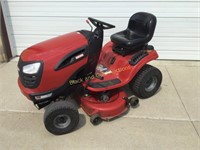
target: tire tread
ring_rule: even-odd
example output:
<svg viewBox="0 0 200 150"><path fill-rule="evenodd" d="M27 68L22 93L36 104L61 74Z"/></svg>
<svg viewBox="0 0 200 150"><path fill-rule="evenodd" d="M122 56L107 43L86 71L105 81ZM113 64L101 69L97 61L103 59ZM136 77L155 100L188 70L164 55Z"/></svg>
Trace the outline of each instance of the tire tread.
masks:
<svg viewBox="0 0 200 150"><path fill-rule="evenodd" d="M54 131L53 129L49 129L47 126L49 125L47 123L49 118L47 117L50 115L55 111L60 110L64 109L63 110L67 109L70 110L76 114L79 114L77 109L77 105L76 107L75 105L71 100L67 101L69 100L59 100L61 101L57 101L50 104L45 111L44 116L44 124L47 130L52 133L56 135L59 135L71 132L73 130L74 130L77 125L79 121L78 122L79 119L79 115L75 117L78 117L76 120L78 120L75 122L75 126L74 127L69 130L71 131L64 132Z"/></svg>
<svg viewBox="0 0 200 150"><path fill-rule="evenodd" d="M130 89L132 90L133 94L140 98L147 98L150 96L147 96L143 95L140 91L140 87L143 80L146 75L150 72L154 70L158 70L160 72L158 69L148 64L145 65L141 68L133 79L130 83L129 86L130 84ZM162 74L161 76L161 81L162 79Z"/></svg>

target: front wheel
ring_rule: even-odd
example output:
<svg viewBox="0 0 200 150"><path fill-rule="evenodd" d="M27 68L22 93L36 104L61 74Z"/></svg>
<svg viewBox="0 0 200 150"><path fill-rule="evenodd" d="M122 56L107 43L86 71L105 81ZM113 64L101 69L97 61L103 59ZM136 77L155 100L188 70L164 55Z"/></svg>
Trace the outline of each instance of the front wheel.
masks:
<svg viewBox="0 0 200 150"><path fill-rule="evenodd" d="M44 124L47 130L51 133L56 135L60 135L68 133L72 131L77 127L79 120L79 114L76 106L70 101L64 100L66 101L58 101L51 104L46 109L44 115Z"/></svg>
<svg viewBox="0 0 200 150"><path fill-rule="evenodd" d="M130 85L129 83L130 88L137 97L142 98L148 98L152 96L156 93L160 86L162 81L162 74L159 69L156 68L150 65L145 64L141 69L136 75L130 83Z"/></svg>

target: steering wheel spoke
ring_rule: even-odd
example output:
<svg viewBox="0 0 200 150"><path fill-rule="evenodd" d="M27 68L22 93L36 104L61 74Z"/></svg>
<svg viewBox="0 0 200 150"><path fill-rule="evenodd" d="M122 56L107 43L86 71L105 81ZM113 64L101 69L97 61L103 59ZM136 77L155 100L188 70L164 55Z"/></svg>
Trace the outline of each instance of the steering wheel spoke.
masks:
<svg viewBox="0 0 200 150"><path fill-rule="evenodd" d="M88 18L92 24L96 27L99 27L100 26L104 29L108 29L115 28L115 26L111 24L98 20L90 17L88 17Z"/></svg>

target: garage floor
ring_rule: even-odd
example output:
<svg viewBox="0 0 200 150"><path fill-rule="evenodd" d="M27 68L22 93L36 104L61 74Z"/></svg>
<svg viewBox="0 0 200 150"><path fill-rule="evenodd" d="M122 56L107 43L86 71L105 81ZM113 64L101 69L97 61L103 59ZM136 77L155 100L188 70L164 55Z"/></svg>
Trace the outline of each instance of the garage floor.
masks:
<svg viewBox="0 0 200 150"><path fill-rule="evenodd" d="M184 61L154 61L152 64L160 69L163 74L163 82L161 88L157 94L151 98L140 101L140 106L136 109L131 109L127 115L110 122L104 122L98 126L94 126L90 124L89 119L82 110L79 111L81 112L79 125L75 132L61 136L55 136L46 131L43 125L43 110L38 111L20 92L17 85L17 62L15 60L5 64L0 64L0 150L44 150L57 149L65 150L69 149L92 150L104 150L104 149L127 150L200 150L200 62Z"/></svg>

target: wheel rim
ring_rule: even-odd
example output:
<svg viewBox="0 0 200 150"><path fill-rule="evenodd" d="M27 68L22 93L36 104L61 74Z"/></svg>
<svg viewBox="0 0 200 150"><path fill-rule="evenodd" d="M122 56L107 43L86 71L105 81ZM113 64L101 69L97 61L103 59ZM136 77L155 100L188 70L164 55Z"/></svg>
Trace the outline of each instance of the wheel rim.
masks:
<svg viewBox="0 0 200 150"><path fill-rule="evenodd" d="M70 119L69 115L61 114L63 115L60 115L56 116L54 120L53 121L55 127L63 129L64 128L65 128L69 126L71 122L71 117Z"/></svg>
<svg viewBox="0 0 200 150"><path fill-rule="evenodd" d="M145 86L145 91L148 92L152 91L156 86L158 82L158 78L157 80L156 76L151 77L149 80L146 81Z"/></svg>

